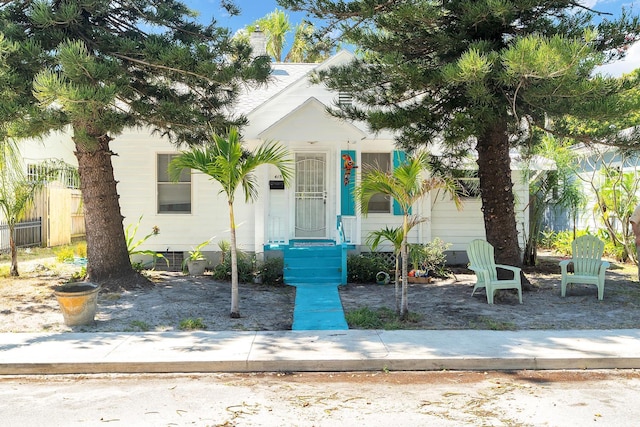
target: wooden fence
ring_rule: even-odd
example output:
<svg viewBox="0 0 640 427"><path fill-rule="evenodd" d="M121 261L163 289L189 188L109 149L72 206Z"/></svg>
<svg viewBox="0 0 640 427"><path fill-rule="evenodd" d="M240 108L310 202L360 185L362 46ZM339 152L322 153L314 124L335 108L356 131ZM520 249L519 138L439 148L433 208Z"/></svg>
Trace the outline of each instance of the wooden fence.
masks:
<svg viewBox="0 0 640 427"><path fill-rule="evenodd" d="M42 217L42 246L49 247L62 245L71 243L73 239L83 238L86 234L81 193L79 189L66 188L60 182L52 182L37 194L34 200L34 204L29 217Z"/></svg>

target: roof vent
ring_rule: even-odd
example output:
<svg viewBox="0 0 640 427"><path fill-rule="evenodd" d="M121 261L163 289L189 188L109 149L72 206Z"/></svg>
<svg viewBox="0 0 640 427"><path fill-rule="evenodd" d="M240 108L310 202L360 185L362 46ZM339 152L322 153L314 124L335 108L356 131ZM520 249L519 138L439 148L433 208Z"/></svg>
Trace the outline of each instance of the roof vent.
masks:
<svg viewBox="0 0 640 427"><path fill-rule="evenodd" d="M352 95L348 93L340 91L338 94L338 105L341 106L351 106L352 104Z"/></svg>

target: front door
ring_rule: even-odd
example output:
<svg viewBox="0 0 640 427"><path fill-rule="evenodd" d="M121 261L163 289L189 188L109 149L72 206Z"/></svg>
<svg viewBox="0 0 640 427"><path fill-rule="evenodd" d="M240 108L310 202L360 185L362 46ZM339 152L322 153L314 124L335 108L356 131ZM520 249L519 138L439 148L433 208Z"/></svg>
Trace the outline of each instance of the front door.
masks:
<svg viewBox="0 0 640 427"><path fill-rule="evenodd" d="M327 202L326 179L326 153L297 153L295 159L295 238L322 238L327 237Z"/></svg>

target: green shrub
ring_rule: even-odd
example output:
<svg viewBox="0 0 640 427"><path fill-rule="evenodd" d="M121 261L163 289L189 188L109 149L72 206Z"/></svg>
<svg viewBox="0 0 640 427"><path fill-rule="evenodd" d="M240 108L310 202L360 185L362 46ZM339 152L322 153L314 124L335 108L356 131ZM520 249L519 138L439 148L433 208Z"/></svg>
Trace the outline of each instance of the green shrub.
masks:
<svg viewBox="0 0 640 427"><path fill-rule="evenodd" d="M551 248L556 252L562 255L567 256L571 256L572 252L572 243L574 239L583 235L590 234L587 230L580 230L576 231L575 237L572 230L564 230L566 231L561 231L554 234L551 241Z"/></svg>
<svg viewBox="0 0 640 427"><path fill-rule="evenodd" d="M351 283L376 283L376 274L381 271L388 271L393 270L394 266L382 256L380 254L372 253L367 254L353 255L349 255L347 261L347 280Z"/></svg>
<svg viewBox="0 0 640 427"><path fill-rule="evenodd" d="M283 285L283 273L284 261L282 257L273 257L265 260L261 265L259 269L259 273L262 279L262 284L267 285Z"/></svg>
<svg viewBox="0 0 640 427"><path fill-rule="evenodd" d="M439 277L447 277L449 273L445 267L446 263L446 258L445 251L452 245L436 237L434 240L425 244L409 244L409 258L414 269L426 270Z"/></svg>
<svg viewBox="0 0 640 427"><path fill-rule="evenodd" d="M245 252L238 251L237 261L238 273L238 280L242 283L249 283L253 281L255 269L255 264ZM230 252L223 255L223 261L215 266L212 271L212 275L215 280L223 281L227 281L231 280L231 255Z"/></svg>

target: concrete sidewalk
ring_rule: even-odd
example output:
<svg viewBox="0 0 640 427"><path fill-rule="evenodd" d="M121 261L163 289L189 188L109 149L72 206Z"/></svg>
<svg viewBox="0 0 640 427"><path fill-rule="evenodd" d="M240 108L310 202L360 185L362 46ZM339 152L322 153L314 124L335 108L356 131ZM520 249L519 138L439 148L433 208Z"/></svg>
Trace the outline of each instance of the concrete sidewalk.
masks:
<svg viewBox="0 0 640 427"><path fill-rule="evenodd" d="M110 373L209 372L307 371L458 370L575 369L640 368L640 330L622 330L551 330L505 331L453 330L389 331L358 330L336 331L210 332L124 333L72 333L52 334L0 333L0 374Z"/></svg>

